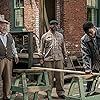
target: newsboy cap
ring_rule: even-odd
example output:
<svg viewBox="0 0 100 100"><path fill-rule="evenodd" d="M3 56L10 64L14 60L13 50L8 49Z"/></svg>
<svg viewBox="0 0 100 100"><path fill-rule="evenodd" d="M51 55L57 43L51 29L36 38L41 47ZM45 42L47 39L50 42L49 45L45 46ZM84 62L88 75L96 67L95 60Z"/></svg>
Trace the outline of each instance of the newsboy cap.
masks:
<svg viewBox="0 0 100 100"><path fill-rule="evenodd" d="M57 24L58 26L58 21L56 20L51 20L50 22L50 26L52 24Z"/></svg>
<svg viewBox="0 0 100 100"><path fill-rule="evenodd" d="M2 19L0 19L0 23L4 23L8 24L10 23L6 20Z"/></svg>

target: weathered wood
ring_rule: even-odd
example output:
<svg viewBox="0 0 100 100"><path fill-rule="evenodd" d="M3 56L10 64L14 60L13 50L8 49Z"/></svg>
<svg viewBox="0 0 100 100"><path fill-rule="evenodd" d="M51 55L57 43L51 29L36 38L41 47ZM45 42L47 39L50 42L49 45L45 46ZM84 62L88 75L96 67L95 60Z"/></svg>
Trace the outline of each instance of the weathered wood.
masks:
<svg viewBox="0 0 100 100"><path fill-rule="evenodd" d="M45 2L44 5L44 20L46 25L44 26L48 29L46 30L49 30L49 24L48 17L46 11Z"/></svg>
<svg viewBox="0 0 100 100"><path fill-rule="evenodd" d="M70 79L74 77L79 78L77 77L81 77L85 79L85 80L93 78L94 76L98 76L96 75L89 74L87 75L82 75L76 74L78 75L74 74L69 74L64 76L64 80Z"/></svg>
<svg viewBox="0 0 100 100"><path fill-rule="evenodd" d="M21 73L24 72L28 73L33 72L31 73L35 72L39 72L48 71L61 72L67 73L76 74L77 75L78 74L85 75L85 72L81 71L77 71L69 70L57 69L49 68L37 67L33 67L30 69L14 69L13 72ZM100 75L99 73L92 73L92 75ZM90 75L91 75L91 74L90 73Z"/></svg>
<svg viewBox="0 0 100 100"><path fill-rule="evenodd" d="M61 72L74 74L83 74L81 75L87 74L85 72L81 71L77 71L69 70L57 69L49 68L37 67L33 67L30 69L37 70L50 71ZM92 75L100 75L100 73L92 73ZM91 75L91 74L90 73L90 75Z"/></svg>
<svg viewBox="0 0 100 100"><path fill-rule="evenodd" d="M51 90L51 86L28 86L27 89L28 92L33 92L46 91Z"/></svg>
<svg viewBox="0 0 100 100"><path fill-rule="evenodd" d="M28 50L29 58L28 61L29 59L28 64L28 68L32 67L33 61L33 45L32 47L33 43L33 33L29 32L31 33L28 33L28 41L29 45L28 43Z"/></svg>
<svg viewBox="0 0 100 100"><path fill-rule="evenodd" d="M51 88L50 90L51 86L28 86L27 89L28 94L29 92L33 92L46 91L51 90ZM20 86L13 86L12 84L12 89L10 90L14 91L15 90L20 93L24 93L23 92L24 87Z"/></svg>
<svg viewBox="0 0 100 100"><path fill-rule="evenodd" d="M39 12L40 18L40 22L42 23L39 23L39 27L40 39L44 32L44 5L45 1L43 0L39 0L39 6L40 4L39 8L40 14Z"/></svg>
<svg viewBox="0 0 100 100"><path fill-rule="evenodd" d="M19 82L17 77L15 78L15 82L13 84L11 89L12 93L11 98L10 96L10 100L14 100L16 96L16 93L22 93L23 95L23 100L29 100L28 97L29 96L28 93L30 92L34 92L34 95L33 100L38 100L38 92L41 91L45 91L47 93L48 99L49 100L51 100L51 85L49 84L48 73L46 71L44 72L39 73L39 75L35 84L36 85L32 84L29 84L31 83L27 82L26 74L27 75L28 74L24 72L25 70L27 73L27 70L27 69L25 69L21 71L20 75L19 79L20 78ZM32 70L33 73L32 74L33 77L34 73L32 69L28 69L30 70ZM15 70L18 72L20 72L20 69L17 69L19 70ZM31 73L28 73L29 75ZM31 71L28 71L29 72Z"/></svg>
<svg viewBox="0 0 100 100"><path fill-rule="evenodd" d="M29 54L28 56L28 53L18 53L18 57L21 58L28 58ZM33 57L36 58L40 58L38 53L33 53Z"/></svg>

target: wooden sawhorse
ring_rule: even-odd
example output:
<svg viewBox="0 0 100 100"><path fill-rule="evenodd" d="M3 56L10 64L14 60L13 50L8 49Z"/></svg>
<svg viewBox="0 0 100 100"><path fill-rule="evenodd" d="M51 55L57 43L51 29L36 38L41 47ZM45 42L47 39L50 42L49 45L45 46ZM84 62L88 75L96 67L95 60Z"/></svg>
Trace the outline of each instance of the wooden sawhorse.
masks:
<svg viewBox="0 0 100 100"><path fill-rule="evenodd" d="M10 100L14 100L16 96L16 93L22 93L23 95L23 100L29 100L28 98L28 94L29 92L33 92L34 94L33 100L38 100L38 92L41 91L46 91L48 99L48 100L52 100L51 95L51 86L49 85L49 81L47 71L40 70L36 69L37 70L31 69L14 69L14 71L17 75L15 78L13 83L12 84L11 88L12 94L10 98ZM37 81L38 82L34 83L31 84L27 82L27 75L31 75L32 76L37 74L38 76Z"/></svg>
<svg viewBox="0 0 100 100"><path fill-rule="evenodd" d="M93 75L75 75L77 76L73 76L70 87L68 93L67 98L66 96L66 100L100 100L100 92L97 92L96 89L98 85L97 85L99 82L99 78L100 76L95 75L91 76ZM86 91L85 93L84 85L84 81L90 81L88 80L93 79L93 83L92 86L91 91L87 93ZM78 85L77 89L79 89L79 93L75 94L72 93L76 91L74 91L75 88L75 84L78 83Z"/></svg>

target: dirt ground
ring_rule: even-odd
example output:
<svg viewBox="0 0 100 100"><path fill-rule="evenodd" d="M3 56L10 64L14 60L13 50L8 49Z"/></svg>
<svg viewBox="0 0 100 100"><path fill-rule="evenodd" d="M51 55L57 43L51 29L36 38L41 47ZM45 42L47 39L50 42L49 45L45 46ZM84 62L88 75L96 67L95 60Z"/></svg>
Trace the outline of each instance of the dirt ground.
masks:
<svg viewBox="0 0 100 100"><path fill-rule="evenodd" d="M53 88L52 93L52 100L65 100L63 99L62 99L57 96L56 90L57 89ZM45 98L46 94L47 93L42 91L38 93L40 94L39 95L38 100L47 100L49 99ZM64 86L65 94L66 96L68 91L69 85L69 84L65 84ZM22 98L22 94L17 94L16 100L24 100ZM2 81L0 81L0 98L2 98ZM33 100L33 93L29 93L29 100Z"/></svg>

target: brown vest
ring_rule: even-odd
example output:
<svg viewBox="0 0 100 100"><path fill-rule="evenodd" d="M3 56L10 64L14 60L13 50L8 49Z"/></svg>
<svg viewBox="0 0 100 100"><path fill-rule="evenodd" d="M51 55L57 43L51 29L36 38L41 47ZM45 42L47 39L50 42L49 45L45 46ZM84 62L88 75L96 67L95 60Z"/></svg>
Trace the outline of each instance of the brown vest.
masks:
<svg viewBox="0 0 100 100"><path fill-rule="evenodd" d="M2 59L6 58L10 60L13 58L12 49L12 47L13 39L11 34L7 34L7 46L5 48L4 43L3 45L1 38L0 41L0 59Z"/></svg>

